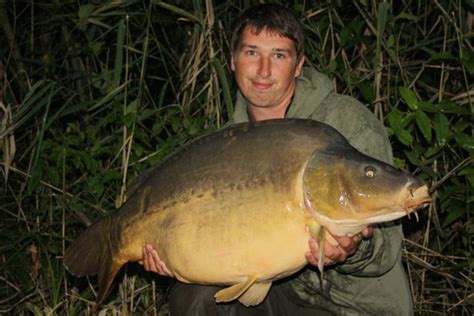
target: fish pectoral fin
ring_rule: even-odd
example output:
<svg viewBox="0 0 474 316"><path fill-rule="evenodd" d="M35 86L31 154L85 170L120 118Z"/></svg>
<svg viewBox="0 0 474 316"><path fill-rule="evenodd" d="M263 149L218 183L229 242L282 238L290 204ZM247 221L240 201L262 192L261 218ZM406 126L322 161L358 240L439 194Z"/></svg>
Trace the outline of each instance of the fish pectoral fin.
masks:
<svg viewBox="0 0 474 316"><path fill-rule="evenodd" d="M323 285L324 268L325 250L325 240L330 239L336 243L333 245L337 245L337 243L331 235L326 233L325 227L320 225L314 218L310 218L307 223L307 226L310 236L315 239L318 244L319 251L318 256L318 262L317 266L320 272L319 276L320 280L321 290Z"/></svg>
<svg viewBox="0 0 474 316"><path fill-rule="evenodd" d="M264 300L267 295L272 283L270 282L267 282L263 283L256 283L251 286L238 300L239 300L239 302L248 307L249 306L254 306L259 304Z"/></svg>
<svg viewBox="0 0 474 316"><path fill-rule="evenodd" d="M217 292L214 296L217 303L222 302L228 302L234 300L238 298L250 288L256 281L258 277L255 275L251 275L253 276L248 276L246 281L244 282L233 285Z"/></svg>
<svg viewBox="0 0 474 316"><path fill-rule="evenodd" d="M317 241L319 247L318 264L318 268L321 274L321 279L324 271L325 247L325 242L326 236L324 227L321 227L318 234L316 241Z"/></svg>
<svg viewBox="0 0 474 316"><path fill-rule="evenodd" d="M319 234L322 227L320 225L314 218L310 218L307 222L307 226L310 236L316 239L317 239Z"/></svg>

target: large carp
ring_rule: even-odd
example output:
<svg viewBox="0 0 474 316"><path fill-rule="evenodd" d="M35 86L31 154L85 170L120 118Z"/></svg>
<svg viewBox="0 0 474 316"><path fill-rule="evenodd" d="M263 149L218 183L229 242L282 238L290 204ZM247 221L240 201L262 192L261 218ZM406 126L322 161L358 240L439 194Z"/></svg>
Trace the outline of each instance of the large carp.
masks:
<svg viewBox="0 0 474 316"><path fill-rule="evenodd" d="M80 276L98 274L100 290L96 301L101 302L120 268L129 261L142 260L142 247L151 243L172 273L182 282L230 286L216 293L216 302L237 300L246 305L256 305L264 299L273 281L294 273L307 264L305 256L310 236L321 236L321 226L334 235L355 235L368 225L397 219L430 202L427 186L411 176L357 151L337 131L325 124L310 120L285 119L235 125L195 140L167 158L144 177L128 200L117 212L93 225L80 235L66 251L64 261L66 267L73 275Z"/></svg>

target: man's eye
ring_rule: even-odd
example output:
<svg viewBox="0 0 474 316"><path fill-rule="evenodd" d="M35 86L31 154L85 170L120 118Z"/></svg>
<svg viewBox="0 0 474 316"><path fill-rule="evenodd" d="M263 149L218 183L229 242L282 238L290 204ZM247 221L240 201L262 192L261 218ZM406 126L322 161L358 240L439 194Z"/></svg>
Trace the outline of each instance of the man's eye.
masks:
<svg viewBox="0 0 474 316"><path fill-rule="evenodd" d="M247 50L246 53L246 55L251 56L255 56L257 54L256 51L252 50Z"/></svg>
<svg viewBox="0 0 474 316"><path fill-rule="evenodd" d="M277 59L282 59L286 58L286 55L282 53L276 53L275 56Z"/></svg>

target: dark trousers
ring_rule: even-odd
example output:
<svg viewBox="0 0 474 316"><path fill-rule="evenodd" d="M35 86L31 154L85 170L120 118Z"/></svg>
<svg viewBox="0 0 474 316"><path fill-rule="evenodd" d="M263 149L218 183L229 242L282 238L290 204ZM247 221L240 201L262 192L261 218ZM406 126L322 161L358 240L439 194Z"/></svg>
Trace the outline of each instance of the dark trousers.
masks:
<svg viewBox="0 0 474 316"><path fill-rule="evenodd" d="M177 282L171 287L170 298L170 310L172 316L190 315L201 316L212 316L216 315L223 316L250 316L254 315L263 316L299 315L303 316L316 315L333 315L332 313L309 306L305 305L291 290L287 284L273 284L268 295L262 303L256 306L250 307L246 307L237 301L216 304L214 300L214 294L223 287L194 285Z"/></svg>

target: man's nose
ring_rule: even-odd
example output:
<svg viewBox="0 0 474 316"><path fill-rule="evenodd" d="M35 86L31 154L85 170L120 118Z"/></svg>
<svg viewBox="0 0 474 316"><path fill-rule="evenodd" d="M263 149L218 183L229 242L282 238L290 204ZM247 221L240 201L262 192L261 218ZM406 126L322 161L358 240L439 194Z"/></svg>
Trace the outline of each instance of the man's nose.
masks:
<svg viewBox="0 0 474 316"><path fill-rule="evenodd" d="M270 58L266 57L262 57L259 62L258 75L263 78L266 78L271 76L271 63Z"/></svg>

